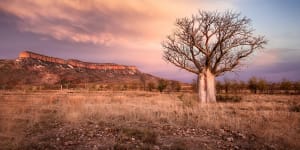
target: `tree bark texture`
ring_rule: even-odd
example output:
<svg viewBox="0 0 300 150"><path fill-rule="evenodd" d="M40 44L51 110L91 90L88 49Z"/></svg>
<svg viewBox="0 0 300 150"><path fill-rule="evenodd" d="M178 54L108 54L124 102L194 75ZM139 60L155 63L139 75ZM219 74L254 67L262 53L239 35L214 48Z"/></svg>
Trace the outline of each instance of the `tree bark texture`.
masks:
<svg viewBox="0 0 300 150"><path fill-rule="evenodd" d="M198 99L203 103L212 102L216 102L216 92L215 79L215 75L213 75L209 69L204 69L198 76L198 85L197 83L198 89Z"/></svg>

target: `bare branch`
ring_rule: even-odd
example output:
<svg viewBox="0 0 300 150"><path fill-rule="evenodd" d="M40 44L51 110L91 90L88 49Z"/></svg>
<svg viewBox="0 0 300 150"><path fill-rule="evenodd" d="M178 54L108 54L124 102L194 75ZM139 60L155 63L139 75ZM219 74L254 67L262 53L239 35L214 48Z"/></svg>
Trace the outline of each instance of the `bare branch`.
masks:
<svg viewBox="0 0 300 150"><path fill-rule="evenodd" d="M172 35L168 36L167 40L162 43L163 48L165 49L164 56L165 60L181 68L194 73L198 73L202 72L204 68L208 69L217 76L227 71L231 71L238 67L243 59L252 54L255 50L260 49L267 43L263 36L257 36L253 35L254 30L250 27L251 20L246 17L241 17L241 13L235 13L231 11L227 11L223 13L199 11L198 15L193 15L191 19L185 18L177 19L176 24L176 30Z"/></svg>

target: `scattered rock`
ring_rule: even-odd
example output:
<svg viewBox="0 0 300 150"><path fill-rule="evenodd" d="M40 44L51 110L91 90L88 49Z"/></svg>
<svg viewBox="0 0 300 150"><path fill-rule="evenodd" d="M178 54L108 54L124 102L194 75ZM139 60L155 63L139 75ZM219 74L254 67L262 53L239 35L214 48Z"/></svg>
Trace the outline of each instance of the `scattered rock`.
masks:
<svg viewBox="0 0 300 150"><path fill-rule="evenodd" d="M225 139L228 140L226 141L233 142L234 138L233 140L233 137L229 137Z"/></svg>
<svg viewBox="0 0 300 150"><path fill-rule="evenodd" d="M244 134L240 133L238 133L238 136L244 139L246 139L246 136Z"/></svg>
<svg viewBox="0 0 300 150"><path fill-rule="evenodd" d="M79 126L66 125L66 124L53 129L53 131L45 132L45 130L39 134L33 133L28 135L29 141L36 140L30 144L34 146L30 147L26 147L23 149L32 149L32 147L37 147L43 149L47 149L47 147L40 147L41 143L55 147L51 149L81 149L85 150L92 149L90 150L103 149L151 149L155 150L176 148L187 149L195 148L198 149L230 149L234 150L247 149L264 149L268 148L275 149L279 146L264 146L258 142L259 138L251 134L245 134L235 131L223 129L210 130L208 129L194 128L184 127L180 128L172 126L156 126L150 129L155 131L158 137L157 142L148 143L146 139L153 139L143 132L133 132L130 130L126 132L128 134L122 134L122 128L128 128L123 126L122 127L118 126L117 127L111 126L90 124L86 123ZM53 137L49 139L49 134L52 133ZM134 126L130 126L132 129ZM143 128L141 125L139 128Z"/></svg>
<svg viewBox="0 0 300 150"><path fill-rule="evenodd" d="M156 145L154 145L153 148L155 150L160 150L160 147Z"/></svg>
<svg viewBox="0 0 300 150"><path fill-rule="evenodd" d="M68 142L64 142L65 147L66 146L71 145L74 143L71 141L66 141Z"/></svg>
<svg viewBox="0 0 300 150"><path fill-rule="evenodd" d="M225 132L225 130L223 129L218 130L220 131L220 134L224 134Z"/></svg>
<svg viewBox="0 0 300 150"><path fill-rule="evenodd" d="M235 150L239 150L240 149L239 146L234 146L234 148Z"/></svg>

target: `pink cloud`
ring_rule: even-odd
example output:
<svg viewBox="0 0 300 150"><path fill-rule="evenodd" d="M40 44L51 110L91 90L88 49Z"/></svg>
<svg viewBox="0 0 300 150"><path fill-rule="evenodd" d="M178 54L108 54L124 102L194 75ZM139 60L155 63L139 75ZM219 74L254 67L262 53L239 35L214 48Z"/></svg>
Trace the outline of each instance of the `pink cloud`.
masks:
<svg viewBox="0 0 300 150"><path fill-rule="evenodd" d="M8 0L0 1L0 9L16 16L19 18L18 23L21 31L30 32L43 35L50 36L58 40L66 40L76 42L110 45L115 44L124 44L128 46L132 42L140 42L141 44L147 42L158 42L168 33L172 30L174 20L178 17L189 16L194 13L199 9L197 6L207 9L212 8L217 8L221 5L211 5L223 2L217 1L208 2L204 0L196 2L194 1L180 1L176 0L172 1L168 0L157 1L147 0L130 0L124 1L112 0L102 1L104 0L79 1L63 0L59 1L47 0L26 0L20 1Z"/></svg>

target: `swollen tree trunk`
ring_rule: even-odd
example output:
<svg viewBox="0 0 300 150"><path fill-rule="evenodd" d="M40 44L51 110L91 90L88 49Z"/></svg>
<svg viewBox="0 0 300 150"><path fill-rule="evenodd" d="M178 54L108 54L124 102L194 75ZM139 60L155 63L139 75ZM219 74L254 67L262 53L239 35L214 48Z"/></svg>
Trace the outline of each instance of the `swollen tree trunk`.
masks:
<svg viewBox="0 0 300 150"><path fill-rule="evenodd" d="M197 83L198 89L198 99L203 103L212 102L216 102L216 91L215 78L214 73L213 75L209 69L204 69L204 71L200 73L199 72L198 79L198 85Z"/></svg>
<svg viewBox="0 0 300 150"><path fill-rule="evenodd" d="M200 73L198 76L198 85L197 83L198 88L197 86L198 92L198 100L202 102L206 102L206 83L205 85L206 81L205 83L206 78L204 73Z"/></svg>

